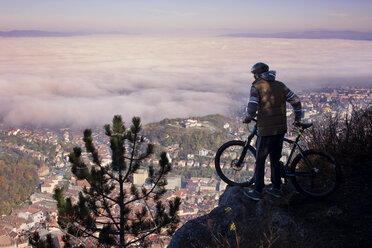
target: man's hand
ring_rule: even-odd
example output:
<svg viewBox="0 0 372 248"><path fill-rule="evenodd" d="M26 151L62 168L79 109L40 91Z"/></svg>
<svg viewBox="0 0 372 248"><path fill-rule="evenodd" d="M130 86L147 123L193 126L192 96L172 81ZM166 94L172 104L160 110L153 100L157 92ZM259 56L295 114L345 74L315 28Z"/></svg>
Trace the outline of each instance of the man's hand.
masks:
<svg viewBox="0 0 372 248"><path fill-rule="evenodd" d="M243 123L247 124L251 122L251 119L247 117L245 117L243 121Z"/></svg>

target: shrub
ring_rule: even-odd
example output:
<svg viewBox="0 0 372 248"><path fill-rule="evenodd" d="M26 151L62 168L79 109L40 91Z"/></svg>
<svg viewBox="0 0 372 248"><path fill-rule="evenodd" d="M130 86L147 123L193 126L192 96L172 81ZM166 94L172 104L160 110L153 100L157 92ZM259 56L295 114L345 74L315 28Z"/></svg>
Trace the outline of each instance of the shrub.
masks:
<svg viewBox="0 0 372 248"><path fill-rule="evenodd" d="M309 144L314 148L324 150L336 156L359 157L366 157L371 158L372 150L372 107L370 106L364 109L357 108L354 104L351 113L343 118L340 114L339 114L334 117L330 116L326 116L325 121L315 126L311 131Z"/></svg>

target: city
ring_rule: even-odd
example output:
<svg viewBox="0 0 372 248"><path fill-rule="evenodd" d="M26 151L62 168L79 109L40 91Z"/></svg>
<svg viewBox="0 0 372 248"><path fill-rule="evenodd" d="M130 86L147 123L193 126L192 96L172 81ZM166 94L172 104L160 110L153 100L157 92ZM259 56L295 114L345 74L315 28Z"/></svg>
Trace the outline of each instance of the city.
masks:
<svg viewBox="0 0 372 248"><path fill-rule="evenodd" d="M13 208L9 214L0 216L0 243L12 244L8 247L30 247L23 234L38 231L42 238L51 232L56 247L63 247L62 237L63 233L58 226L58 219L56 202L53 198L54 187L63 187L65 196L77 201L79 192L85 187L89 187L88 182L76 180L71 174L68 156L74 146L84 147L82 132L68 129L50 130L11 128L1 126L0 154L5 155L10 151L16 151L39 160L41 164L37 171L39 184L32 195L18 208ZM174 171L167 178L168 183L166 187L168 191L163 197L164 201L177 197L181 197L181 207L179 213L181 220L179 226L194 218L207 214L218 205L218 200L227 185L214 174L214 157L216 150L209 147L199 147L191 153L185 153L180 143L165 144L160 141L145 137L147 142L156 144L162 150L166 150ZM308 90L297 92L302 102L304 122L321 123L327 116L336 117L343 121L349 116L353 108L359 108L372 105L372 93L370 88L356 88L348 86L339 86ZM247 132L241 123L241 116L235 116L218 128L209 122L200 121L196 118L187 118L179 120L167 121L164 125L172 126L186 130L203 129L213 132L218 129L224 130L229 139L245 139ZM103 130L93 131L93 136L102 164L111 163L111 158L108 138L104 134ZM154 156L145 161L145 165L133 175L133 184L142 187L147 187L147 175L146 165L158 165L159 159ZM154 234L151 238L154 247L166 247L171 237L158 236ZM201 171L205 171L205 176L192 176L192 174L180 174L181 171ZM37 143L42 143L55 148L54 152L45 147L32 145ZM287 115L290 124L292 110L288 106ZM84 160L88 163L91 159L87 153L83 153ZM291 138L294 134L290 128L288 135ZM283 149L283 158L288 150ZM269 182L270 175L266 174L267 178ZM166 141L170 137L164 137Z"/></svg>

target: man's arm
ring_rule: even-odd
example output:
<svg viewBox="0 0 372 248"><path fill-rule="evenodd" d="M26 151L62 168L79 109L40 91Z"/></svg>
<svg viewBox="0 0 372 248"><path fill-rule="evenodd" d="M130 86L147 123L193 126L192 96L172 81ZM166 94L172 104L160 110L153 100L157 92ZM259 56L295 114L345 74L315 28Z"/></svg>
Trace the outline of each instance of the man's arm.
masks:
<svg viewBox="0 0 372 248"><path fill-rule="evenodd" d="M293 108L295 115L295 123L299 123L301 122L302 114L302 109L300 100L298 96L293 92L290 89L286 88L286 101L290 103Z"/></svg>
<svg viewBox="0 0 372 248"><path fill-rule="evenodd" d="M257 90L252 85L250 93L250 97L246 110L246 115L244 120L243 121L244 123L248 123L255 117L258 105L258 104L260 101L260 96Z"/></svg>

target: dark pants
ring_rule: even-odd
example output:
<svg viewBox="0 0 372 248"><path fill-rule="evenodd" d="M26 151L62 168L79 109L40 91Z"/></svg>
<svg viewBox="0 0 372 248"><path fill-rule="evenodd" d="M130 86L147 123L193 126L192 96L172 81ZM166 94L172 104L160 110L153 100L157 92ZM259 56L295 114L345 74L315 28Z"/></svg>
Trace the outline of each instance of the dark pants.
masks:
<svg viewBox="0 0 372 248"><path fill-rule="evenodd" d="M255 187L258 192L262 192L264 185L264 178L265 160L269 154L271 165L271 180L274 188L280 189L281 183L281 170L279 161L281 157L281 153L282 149L284 134L278 134L280 135L268 136L258 136L256 146L256 157L255 180Z"/></svg>

